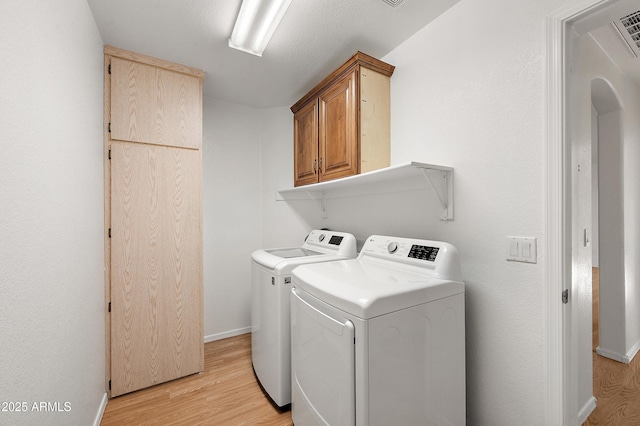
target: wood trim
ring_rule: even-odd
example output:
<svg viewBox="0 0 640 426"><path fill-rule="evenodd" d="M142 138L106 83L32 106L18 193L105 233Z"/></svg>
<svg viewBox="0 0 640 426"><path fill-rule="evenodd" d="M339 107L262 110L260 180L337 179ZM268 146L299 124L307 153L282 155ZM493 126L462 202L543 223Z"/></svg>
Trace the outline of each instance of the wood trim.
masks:
<svg viewBox="0 0 640 426"><path fill-rule="evenodd" d="M350 72L356 67L363 66L389 77L394 73L395 66L388 64L373 57L358 51L350 59L319 83L310 91L291 107L291 110L294 114L310 101L318 97L325 87L330 85L334 82Z"/></svg>
<svg viewBox="0 0 640 426"><path fill-rule="evenodd" d="M109 45L104 45L104 54L125 59L132 61L141 63L193 76L204 80L206 74L202 70L195 68L164 60L141 54L114 47Z"/></svg>

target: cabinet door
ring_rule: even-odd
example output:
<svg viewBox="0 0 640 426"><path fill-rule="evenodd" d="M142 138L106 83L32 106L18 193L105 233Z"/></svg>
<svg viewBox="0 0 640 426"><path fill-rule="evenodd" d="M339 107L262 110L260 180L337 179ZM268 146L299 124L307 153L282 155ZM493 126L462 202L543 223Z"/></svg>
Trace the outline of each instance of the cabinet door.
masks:
<svg viewBox="0 0 640 426"><path fill-rule="evenodd" d="M200 149L202 137L202 117L201 80L196 77L125 59L113 57L111 61L111 139L116 140Z"/></svg>
<svg viewBox="0 0 640 426"><path fill-rule="evenodd" d="M324 181L352 175L359 173L359 165L357 139L358 130L357 128L356 69L349 75L335 83L329 90L320 95L319 100L319 148L320 180Z"/></svg>
<svg viewBox="0 0 640 426"><path fill-rule="evenodd" d="M201 371L203 370L202 279L201 154L196 150L114 141L111 146L111 361L112 397Z"/></svg>
<svg viewBox="0 0 640 426"><path fill-rule="evenodd" d="M294 185L297 186L318 182L318 109L317 102L312 102L294 114Z"/></svg>

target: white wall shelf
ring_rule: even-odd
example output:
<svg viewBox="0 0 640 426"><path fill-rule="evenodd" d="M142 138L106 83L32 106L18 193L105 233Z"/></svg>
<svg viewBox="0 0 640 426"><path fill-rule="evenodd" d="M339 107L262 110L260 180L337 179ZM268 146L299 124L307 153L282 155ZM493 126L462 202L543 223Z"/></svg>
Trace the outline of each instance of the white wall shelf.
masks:
<svg viewBox="0 0 640 426"><path fill-rule="evenodd" d="M317 200L321 202L323 211L326 211L325 200L363 195L381 194L402 191L426 189L431 188L435 194L442 208L441 220L453 220L453 168L449 167L416 162L407 163L335 180L276 191L276 201L311 200Z"/></svg>

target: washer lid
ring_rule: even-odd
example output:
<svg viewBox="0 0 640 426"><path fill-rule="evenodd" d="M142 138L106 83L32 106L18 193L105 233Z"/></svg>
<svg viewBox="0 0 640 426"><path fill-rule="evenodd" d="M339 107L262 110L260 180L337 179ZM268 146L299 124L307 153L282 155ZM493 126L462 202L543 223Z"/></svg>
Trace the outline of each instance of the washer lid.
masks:
<svg viewBox="0 0 640 426"><path fill-rule="evenodd" d="M288 258L299 257L314 256L321 255L322 253L300 247L295 247L291 248L269 249L265 250L265 252L278 257L288 259Z"/></svg>
<svg viewBox="0 0 640 426"><path fill-rule="evenodd" d="M464 292L464 283L435 277L431 274L405 268L392 262L385 262L364 258L298 266L292 273L293 286L302 289L321 300L337 308L362 319L368 319Z"/></svg>
<svg viewBox="0 0 640 426"><path fill-rule="evenodd" d="M256 263L279 274L287 273L296 266L305 263L323 262L348 258L354 258L357 256L356 245L356 239L352 234L340 232L323 230L314 230L308 235L304 244L300 247L288 247L256 250L252 254L252 260Z"/></svg>

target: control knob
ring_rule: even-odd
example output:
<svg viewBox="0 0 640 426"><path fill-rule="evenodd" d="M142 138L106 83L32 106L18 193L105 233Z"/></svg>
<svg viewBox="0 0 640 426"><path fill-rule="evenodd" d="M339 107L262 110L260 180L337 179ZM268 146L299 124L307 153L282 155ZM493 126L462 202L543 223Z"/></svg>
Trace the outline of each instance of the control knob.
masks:
<svg viewBox="0 0 640 426"><path fill-rule="evenodd" d="M325 237L326 238L325 234L320 234L318 238L318 239L320 242L324 241Z"/></svg>
<svg viewBox="0 0 640 426"><path fill-rule="evenodd" d="M397 242L390 242L387 247L389 253L392 254L396 252L398 248L398 246Z"/></svg>

